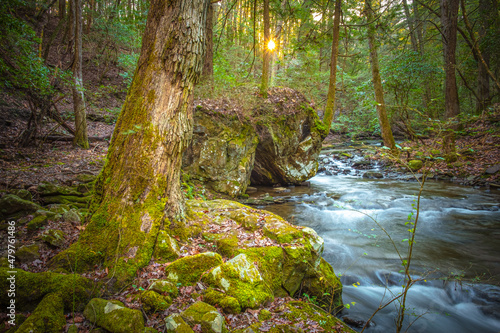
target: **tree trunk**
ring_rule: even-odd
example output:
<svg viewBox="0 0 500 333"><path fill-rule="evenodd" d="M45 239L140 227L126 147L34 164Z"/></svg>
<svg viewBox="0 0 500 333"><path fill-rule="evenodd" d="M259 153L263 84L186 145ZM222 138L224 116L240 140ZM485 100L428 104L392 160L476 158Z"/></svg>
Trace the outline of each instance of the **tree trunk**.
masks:
<svg viewBox="0 0 500 333"><path fill-rule="evenodd" d="M403 5L407 23L409 30L410 39L413 51L418 53L418 46L416 32L414 22L414 20L410 12L407 0L403 0Z"/></svg>
<svg viewBox="0 0 500 333"><path fill-rule="evenodd" d="M378 117L381 133L385 146L395 150L395 143L387 114L384 98L383 88L380 75L376 40L376 26L374 22L368 25L368 41L370 53L370 60L372 72L372 80L374 87L377 106L376 106ZM365 3L364 13L366 16L368 22L372 22L375 16L371 4L371 0L366 0Z"/></svg>
<svg viewBox="0 0 500 333"><path fill-rule="evenodd" d="M335 0L335 8L333 26L333 36L331 58L330 69L329 86L326 105L324 114L323 121L327 129L330 129L335 113L336 80L338 56L339 35L340 27L341 5L341 0Z"/></svg>
<svg viewBox="0 0 500 333"><path fill-rule="evenodd" d="M206 21L206 50L204 60L204 64L202 76L204 80L208 80L213 85L213 28L214 8L215 4L209 4Z"/></svg>
<svg viewBox="0 0 500 333"><path fill-rule="evenodd" d="M265 98L267 98L267 93L269 82L269 72L270 56L270 52L267 46L270 39L270 29L269 0L264 0L264 34L263 57L263 67L261 89L261 95Z"/></svg>
<svg viewBox="0 0 500 333"><path fill-rule="evenodd" d="M479 45L485 62L485 64L479 60L478 65L478 75L477 79L478 89L478 95L479 99L476 108L479 113L488 107L491 101L490 96L490 78L487 70L487 66L490 66L490 55L491 53L489 45ZM498 15L496 9L496 1L490 0L480 0L479 3L479 43L483 44L482 41L490 35L489 31L494 20L494 15Z"/></svg>
<svg viewBox="0 0 500 333"><path fill-rule="evenodd" d="M95 196L91 207L92 215L78 243L60 254L53 261L53 266L67 266L70 259L78 254L79 269L91 268L96 262L102 262L109 270L109 274L120 286L133 277L138 269L148 264L151 259L159 229L170 228L172 234L183 235L184 202L180 184L182 155L189 143L193 129L192 98L193 87L202 72L205 37L205 22L209 1L203 0L152 0L142 41L141 53L133 80L115 128L104 168L95 185Z"/></svg>
<svg viewBox="0 0 500 333"><path fill-rule="evenodd" d="M73 91L73 97L75 121L75 136L73 142L74 145L85 149L89 148L87 129L84 95L84 89L82 77L82 7L81 0L72 0L73 4L72 6L74 22L74 48L73 69L72 67L74 82L72 89Z"/></svg>
<svg viewBox="0 0 500 333"><path fill-rule="evenodd" d="M59 0L59 19L61 20L65 18L66 10L66 0Z"/></svg>
<svg viewBox="0 0 500 333"><path fill-rule="evenodd" d="M448 119L455 117L459 114L459 103L455 69L456 63L455 56L457 41L457 30L459 1L457 0L441 0L441 18L443 38L444 54L445 82L445 118ZM444 150L449 156L454 155L455 152L454 125L450 129L445 132L444 139Z"/></svg>

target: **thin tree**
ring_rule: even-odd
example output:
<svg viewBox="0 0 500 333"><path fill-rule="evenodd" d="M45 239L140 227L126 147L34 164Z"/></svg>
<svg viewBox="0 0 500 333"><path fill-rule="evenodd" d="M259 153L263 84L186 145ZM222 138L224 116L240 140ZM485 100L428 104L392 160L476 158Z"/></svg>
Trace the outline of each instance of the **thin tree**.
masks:
<svg viewBox="0 0 500 333"><path fill-rule="evenodd" d="M74 21L74 54L72 71L74 80L72 89L73 91L73 97L75 121L75 135L73 140L73 144L82 148L87 149L89 148L87 129L83 82L82 77L82 5L81 0L72 0L72 7L73 13L72 17Z"/></svg>
<svg viewBox="0 0 500 333"><path fill-rule="evenodd" d="M444 57L445 79L445 118L450 119L457 116L460 110L459 105L458 93L456 81L456 57L457 33L459 2L458 0L441 0L441 17ZM444 139L444 150L450 161L456 159L455 154L455 137L454 132L455 126L451 126L449 130L445 132Z"/></svg>
<svg viewBox="0 0 500 333"><path fill-rule="evenodd" d="M152 0L142 41L142 48L136 71L113 134L105 165L96 182L94 200L91 207L92 215L78 242L55 258L53 266L66 266L79 255L78 266L80 270L91 268L97 261L109 268L109 274L120 285L132 278L138 269L150 261L159 231L170 228L170 232L181 236L184 231L184 202L180 184L182 156L190 141L193 126L192 99L193 88L202 73L205 42L205 22L209 0Z"/></svg>
<svg viewBox="0 0 500 333"><path fill-rule="evenodd" d="M378 56L376 41L376 26L374 20L374 11L372 7L371 0L365 0L364 14L366 17L368 24L368 41L370 53L370 60L372 72L372 82L374 86L376 103L376 107L381 133L383 139L384 145L392 149L395 149L395 143L387 114L384 98L383 88L380 75Z"/></svg>
<svg viewBox="0 0 500 333"><path fill-rule="evenodd" d="M338 49L340 30L341 2L341 0L335 0L335 8L333 26L333 37L330 68L329 86L326 105L325 110L323 121L327 129L330 129L331 124L333 120L335 112L336 86L337 63L338 61Z"/></svg>
<svg viewBox="0 0 500 333"><path fill-rule="evenodd" d="M262 73L261 94L264 98L267 98L267 92L269 84L269 78L270 56L270 51L267 46L270 40L270 25L269 4L269 0L264 0L264 14L263 12L264 20L264 37L263 60L263 69Z"/></svg>

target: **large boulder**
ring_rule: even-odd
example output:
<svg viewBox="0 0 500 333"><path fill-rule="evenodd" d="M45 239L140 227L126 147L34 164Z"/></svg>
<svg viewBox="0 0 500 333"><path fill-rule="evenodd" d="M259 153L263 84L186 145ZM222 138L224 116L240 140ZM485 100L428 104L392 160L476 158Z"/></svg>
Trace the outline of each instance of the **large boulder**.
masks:
<svg viewBox="0 0 500 333"><path fill-rule="evenodd" d="M210 185L215 191L228 194L234 197L244 193L250 181L250 174L253 167L258 138L254 130L250 124L240 122L237 117L217 114L200 106L196 108L194 115L194 126L192 143L183 155L183 169L193 177Z"/></svg>
<svg viewBox="0 0 500 333"><path fill-rule="evenodd" d="M62 332L66 323L66 319L64 315L64 307L63 298L57 293L51 293L46 295L38 305L34 311L18 329L16 332L23 333L27 333L36 332L43 333Z"/></svg>
<svg viewBox="0 0 500 333"><path fill-rule="evenodd" d="M310 107L308 102L303 95L291 89L282 88L271 90L269 100L275 104L271 110L262 115L256 125L256 130L259 136L259 143L257 147L254 168L251 175L251 183L263 185L284 184L298 184L314 176L318 168L318 158L324 137L329 133L319 119L315 110Z"/></svg>

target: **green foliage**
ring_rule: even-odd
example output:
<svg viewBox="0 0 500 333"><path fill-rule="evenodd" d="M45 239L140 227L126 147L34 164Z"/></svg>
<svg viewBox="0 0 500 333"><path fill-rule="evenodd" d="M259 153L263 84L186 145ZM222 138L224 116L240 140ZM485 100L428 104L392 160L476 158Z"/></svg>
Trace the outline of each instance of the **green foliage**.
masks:
<svg viewBox="0 0 500 333"><path fill-rule="evenodd" d="M0 44L3 50L0 54L0 89L24 96L28 94L38 98L52 94L53 90L51 83L51 78L55 75L54 70L47 67L43 62L42 58L37 55L36 47L41 41L36 35L33 29L20 13L33 11L37 8L32 7L30 2L19 0L5 0L0 2Z"/></svg>
<svg viewBox="0 0 500 333"><path fill-rule="evenodd" d="M137 64L139 58L139 54L137 53L133 53L129 54L120 54L118 57L118 62L119 66L125 71L119 74L124 80L127 86L127 90L130 87L134 74Z"/></svg>

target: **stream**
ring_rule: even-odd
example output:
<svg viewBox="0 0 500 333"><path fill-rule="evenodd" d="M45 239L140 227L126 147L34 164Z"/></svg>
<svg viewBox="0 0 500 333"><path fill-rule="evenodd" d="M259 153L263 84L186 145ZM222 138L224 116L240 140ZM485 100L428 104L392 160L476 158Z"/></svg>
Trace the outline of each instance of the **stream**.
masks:
<svg viewBox="0 0 500 333"><path fill-rule="evenodd" d="M329 166L311 180L309 188L304 186L291 188L289 193L274 194L272 188L261 188L254 196L267 192L274 196L283 196L285 203L259 207L274 212L294 224L313 228L325 241L324 257L333 267L343 284L343 302L351 307L341 313L340 317L358 321L366 321L379 306L401 292L403 283L402 266L396 248L405 260L407 251L410 225L405 225L416 201L420 186L418 182L387 179L368 179L360 177L365 171L354 170L351 165L362 156L343 161L324 153L320 158ZM409 289L403 331L408 328L408 332L500 332L500 197L500 191L496 189L476 189L451 183L427 180L421 198L420 209L411 267L412 277L422 279ZM394 302L373 316L372 324L364 332L394 332L398 303ZM377 165L370 165L366 170L379 171ZM382 228L391 236L391 241ZM329 168L337 171L329 173Z"/></svg>

